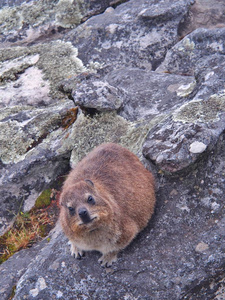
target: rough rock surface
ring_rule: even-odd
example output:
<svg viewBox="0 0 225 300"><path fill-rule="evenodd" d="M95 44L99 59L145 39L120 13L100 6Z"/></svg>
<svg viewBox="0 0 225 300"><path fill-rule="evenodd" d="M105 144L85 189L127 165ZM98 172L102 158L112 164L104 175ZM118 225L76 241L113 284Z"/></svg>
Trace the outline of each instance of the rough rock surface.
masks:
<svg viewBox="0 0 225 300"><path fill-rule="evenodd" d="M183 0L77 1L25 1L1 1L0 6L0 136L0 196L1 208L0 219L1 233L5 230L21 207L24 211L30 209L39 193L53 182L58 175L64 174L94 147L103 142L117 142L133 151L155 175L157 188L157 202L155 214L148 226L119 256L119 260L109 269L102 269L97 261L99 253L87 253L85 258L79 261L70 256L68 243L58 224L50 236L33 248L19 252L0 266L0 299L9 299L12 289L17 286L13 299L167 299L175 300L186 299L220 300L225 298L225 280L224 273L225 245L224 241L225 227L224 208L225 168L225 38L224 1ZM74 115L75 104L79 107L78 116Z"/></svg>

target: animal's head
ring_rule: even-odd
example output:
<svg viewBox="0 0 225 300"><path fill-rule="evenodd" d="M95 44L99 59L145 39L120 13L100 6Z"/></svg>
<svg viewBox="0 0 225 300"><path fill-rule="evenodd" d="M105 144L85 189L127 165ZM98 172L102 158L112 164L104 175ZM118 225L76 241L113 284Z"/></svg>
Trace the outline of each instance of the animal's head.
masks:
<svg viewBox="0 0 225 300"><path fill-rule="evenodd" d="M63 188L60 200L61 208L61 221L64 231L69 235L77 234L77 235L96 230L100 227L104 226L104 222L110 218L111 212L110 206L107 200L103 198L103 195L91 180L86 179L78 182L71 186Z"/></svg>

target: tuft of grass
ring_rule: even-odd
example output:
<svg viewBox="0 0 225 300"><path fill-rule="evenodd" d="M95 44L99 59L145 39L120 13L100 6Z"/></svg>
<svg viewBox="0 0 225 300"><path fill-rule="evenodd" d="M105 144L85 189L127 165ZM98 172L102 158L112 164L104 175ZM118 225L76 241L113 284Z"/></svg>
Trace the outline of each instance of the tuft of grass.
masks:
<svg viewBox="0 0 225 300"><path fill-rule="evenodd" d="M58 217L59 211L59 192L50 189L42 195L43 193L41 195L43 199L49 198L48 202L44 201L39 201L42 205L35 205L35 207L28 212L19 212L13 225L11 229L7 231L4 235L0 237L0 264L5 261L15 253L22 249L28 248L32 246L35 242L39 241L45 237L54 226ZM43 202L44 202L45 206L49 204L48 206L43 208ZM53 199L51 198L53 193L54 195Z"/></svg>

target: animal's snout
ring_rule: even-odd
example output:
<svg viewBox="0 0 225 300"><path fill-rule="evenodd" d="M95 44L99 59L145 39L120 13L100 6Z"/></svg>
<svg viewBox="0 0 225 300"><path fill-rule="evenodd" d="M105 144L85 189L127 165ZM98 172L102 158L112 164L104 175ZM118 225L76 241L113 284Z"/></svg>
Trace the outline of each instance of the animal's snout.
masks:
<svg viewBox="0 0 225 300"><path fill-rule="evenodd" d="M80 217L86 216L88 213L87 209L84 207L80 208L79 207L78 213Z"/></svg>
<svg viewBox="0 0 225 300"><path fill-rule="evenodd" d="M78 209L78 212L79 216L83 222L84 224L85 222L85 224L90 222L91 220L88 210L84 207L82 207Z"/></svg>

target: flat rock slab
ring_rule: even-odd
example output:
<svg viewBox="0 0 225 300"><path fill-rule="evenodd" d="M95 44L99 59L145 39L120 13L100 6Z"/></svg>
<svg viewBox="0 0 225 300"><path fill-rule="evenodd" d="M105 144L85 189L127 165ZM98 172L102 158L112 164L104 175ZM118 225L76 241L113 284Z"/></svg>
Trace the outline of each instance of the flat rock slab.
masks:
<svg viewBox="0 0 225 300"><path fill-rule="evenodd" d="M197 169L192 171L185 177L177 177L176 180L168 177L161 177L161 186L157 194L158 201L155 215L148 226L132 243L129 247L120 253L118 261L111 269L103 269L97 261L100 255L96 252L88 252L86 257L79 261L70 256L68 241L59 231L43 249L34 260L19 281L14 299L21 299L25 296L29 299L51 299L55 297L59 299L79 298L92 299L149 299L149 295L154 299L204 299L209 300L221 294L220 288L223 281L223 276L225 252L224 236L225 232L224 205L223 191L225 182L223 176L225 164L224 150L224 136L222 136L218 144L218 148L212 152L209 160L201 163Z"/></svg>
<svg viewBox="0 0 225 300"><path fill-rule="evenodd" d="M186 77L177 75L163 74L158 74L154 72L144 70L137 68L123 68L108 73L103 79L99 74L91 74L77 79L76 89L74 89L72 94L75 104L83 108L93 108L99 111L106 111L115 110L124 118L130 121L137 121L139 122L152 119L157 116L168 114L178 104L185 103L187 100L187 96L192 93L196 85L194 77Z"/></svg>

